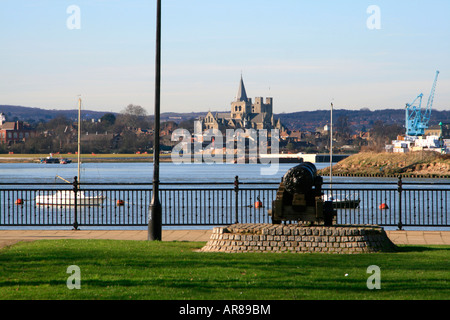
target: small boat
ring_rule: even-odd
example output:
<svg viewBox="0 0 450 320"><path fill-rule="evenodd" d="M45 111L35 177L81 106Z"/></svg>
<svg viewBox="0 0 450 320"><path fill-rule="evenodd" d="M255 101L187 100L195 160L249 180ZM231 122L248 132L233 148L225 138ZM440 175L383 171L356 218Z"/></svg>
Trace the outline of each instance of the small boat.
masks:
<svg viewBox="0 0 450 320"><path fill-rule="evenodd" d="M77 191L76 196L74 191L70 190L61 190L49 195L37 195L35 199L37 205L45 205L49 206L53 205L58 206L97 206L102 204L106 197L99 195L95 195L89 196L83 191ZM78 153L78 179L80 178L81 154L81 97L78 100ZM54 158L52 154L43 161L56 161L54 163L60 163L60 159ZM70 182L59 176L56 177L59 178L70 184ZM67 159L61 159L67 161L64 163L69 163L72 161ZM78 180L78 184L81 181Z"/></svg>
<svg viewBox="0 0 450 320"><path fill-rule="evenodd" d="M322 196L323 201L332 201L333 203L333 208L336 209L354 209L358 208L361 201L360 199L350 199L347 197L343 199L335 199L334 197L326 195Z"/></svg>
<svg viewBox="0 0 450 320"><path fill-rule="evenodd" d="M322 196L323 201L332 201L334 209L355 209L359 207L361 200L359 199L349 199L347 196L343 199L336 199L332 196L326 195ZM335 104L331 103L331 107L330 130L330 151L329 155L330 159L330 187L332 186L333 170L332 172L333 166L333 108Z"/></svg>
<svg viewBox="0 0 450 320"><path fill-rule="evenodd" d="M60 159L56 158L53 158L52 154L49 154L51 155L43 159L41 159L41 163L48 164L58 164L60 163Z"/></svg>
<svg viewBox="0 0 450 320"><path fill-rule="evenodd" d="M75 201L77 206L98 206L102 204L106 197L100 195L88 196L82 191L78 191L76 197L73 190L62 190L50 195L37 195L35 201L36 199L36 205L75 206Z"/></svg>
<svg viewBox="0 0 450 320"><path fill-rule="evenodd" d="M72 160L65 158L55 158L54 159L53 154L49 154L51 155L43 159L40 159L40 162L46 164L68 164L72 162Z"/></svg>
<svg viewBox="0 0 450 320"><path fill-rule="evenodd" d="M60 163L63 164L68 164L72 162L72 160L66 158L62 158L61 160L60 158Z"/></svg>

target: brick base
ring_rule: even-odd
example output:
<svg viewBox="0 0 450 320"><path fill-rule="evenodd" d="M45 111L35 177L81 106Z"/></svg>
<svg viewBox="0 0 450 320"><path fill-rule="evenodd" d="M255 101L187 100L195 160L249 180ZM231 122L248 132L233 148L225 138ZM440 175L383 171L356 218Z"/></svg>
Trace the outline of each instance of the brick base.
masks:
<svg viewBox="0 0 450 320"><path fill-rule="evenodd" d="M259 224L237 224L226 227L220 227L214 228L210 239L206 245L199 251L204 252L227 252L231 253L246 252L286 252L309 253L336 253L347 254L381 252L391 252L396 251L396 247L387 236L383 228L371 225L346 225L327 227L323 226L287 225Z"/></svg>

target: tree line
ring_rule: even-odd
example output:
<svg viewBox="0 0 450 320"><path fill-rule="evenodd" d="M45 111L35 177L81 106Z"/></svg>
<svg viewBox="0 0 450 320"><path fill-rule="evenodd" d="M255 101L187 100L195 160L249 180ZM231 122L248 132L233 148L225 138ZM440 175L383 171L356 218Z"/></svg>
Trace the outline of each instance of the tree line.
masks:
<svg viewBox="0 0 450 320"><path fill-rule="evenodd" d="M153 136L152 132L154 125L153 120L141 106L130 104L118 114L107 113L102 116L99 121L82 120L82 152L99 154L116 153L152 152L153 146ZM353 111L349 113L340 110L333 125L333 138L335 151L338 152L344 146L352 146L355 152L362 150L382 151L387 143L404 133L404 127L397 121L376 120L365 126L356 126L351 123L360 122L350 116L355 115ZM0 153L13 152L23 154L74 153L77 149L77 141L78 121L72 120L63 115L59 115L51 120L32 124L36 134L22 143L17 143L10 146L0 145ZM295 143L288 141L280 145L282 151L293 152L329 152L330 142L329 133L319 136L311 135L304 137L302 143ZM318 112L310 112L311 116L308 120L302 119L310 123L315 123L312 118L321 113L321 119L316 122L316 127L327 122L325 119L326 111ZM194 119L182 121L175 126L182 128L194 132ZM368 110L361 110L361 119L367 119L372 112ZM369 139L360 136L360 131L369 133Z"/></svg>
<svg viewBox="0 0 450 320"><path fill-rule="evenodd" d="M106 113L98 121L86 120L81 120L81 147L83 153L133 153L137 150L151 151L153 144L153 140L149 134L138 134L139 129L149 132L153 129L153 121L147 114L144 108L140 106L130 104L116 116L114 113ZM37 133L21 143L16 143L9 146L0 144L0 153L4 153L11 152L23 154L68 153L73 153L77 151L78 137L78 121L74 121L62 115L60 115L46 122L41 122L33 124L31 129Z"/></svg>

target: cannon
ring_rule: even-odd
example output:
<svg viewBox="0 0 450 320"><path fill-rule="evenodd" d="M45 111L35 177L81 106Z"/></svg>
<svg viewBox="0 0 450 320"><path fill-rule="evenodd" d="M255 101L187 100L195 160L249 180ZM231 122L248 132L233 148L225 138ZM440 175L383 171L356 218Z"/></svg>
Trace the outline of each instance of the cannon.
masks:
<svg viewBox="0 0 450 320"><path fill-rule="evenodd" d="M316 223L323 223L328 226L331 226L336 215L336 211L334 210L331 202L324 202L322 197L323 195L322 190L323 180L321 176L317 174L317 170L314 164L308 162L304 162L297 166L290 169L283 177L277 192L276 198L272 203L272 208L267 212L272 218L273 224L279 224L283 221L298 221Z"/></svg>

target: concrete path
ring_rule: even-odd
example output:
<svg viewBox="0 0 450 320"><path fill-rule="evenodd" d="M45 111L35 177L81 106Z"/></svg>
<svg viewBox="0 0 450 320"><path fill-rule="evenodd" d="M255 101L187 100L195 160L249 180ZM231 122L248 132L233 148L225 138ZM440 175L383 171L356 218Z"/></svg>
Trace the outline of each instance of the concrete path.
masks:
<svg viewBox="0 0 450 320"><path fill-rule="evenodd" d="M76 231L70 230L0 230L0 248L22 241L48 240L57 239L96 239L119 240L146 241L148 235L147 231L103 230L80 230ZM387 235L395 244L418 245L450 245L450 231L386 231ZM212 228L209 230L163 230L162 237L162 241L178 241L201 242L207 242L210 238L212 232Z"/></svg>

